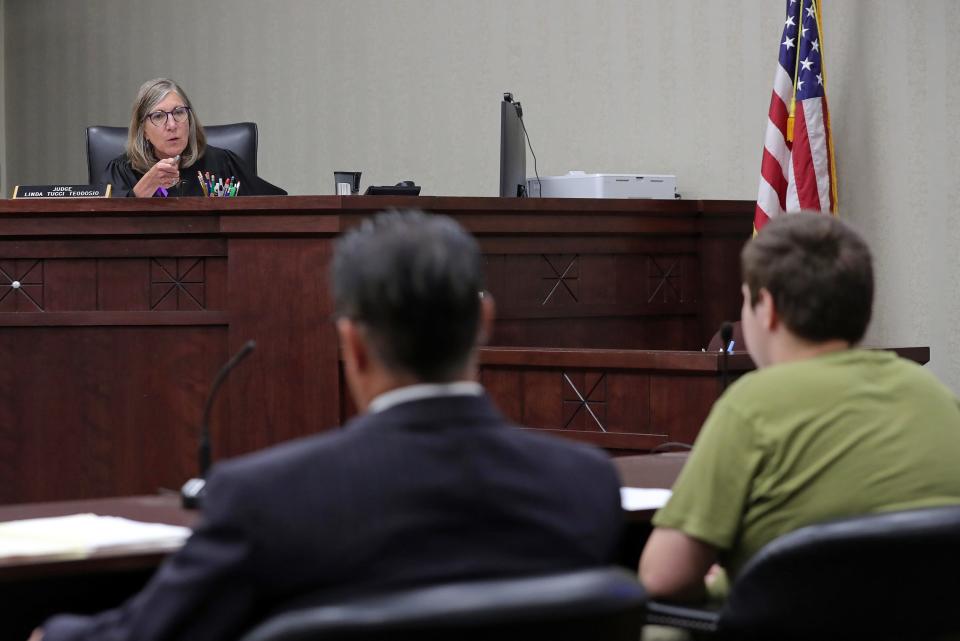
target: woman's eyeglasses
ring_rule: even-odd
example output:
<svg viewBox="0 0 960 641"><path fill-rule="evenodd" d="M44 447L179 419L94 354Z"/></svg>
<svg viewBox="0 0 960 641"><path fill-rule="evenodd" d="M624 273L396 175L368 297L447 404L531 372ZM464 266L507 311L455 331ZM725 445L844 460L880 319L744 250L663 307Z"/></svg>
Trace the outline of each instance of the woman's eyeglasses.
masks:
<svg viewBox="0 0 960 641"><path fill-rule="evenodd" d="M162 127L166 125L168 117L172 116L176 123L181 123L187 120L189 114L190 108L185 106L179 106L170 111L159 110L150 113L144 118L157 127Z"/></svg>

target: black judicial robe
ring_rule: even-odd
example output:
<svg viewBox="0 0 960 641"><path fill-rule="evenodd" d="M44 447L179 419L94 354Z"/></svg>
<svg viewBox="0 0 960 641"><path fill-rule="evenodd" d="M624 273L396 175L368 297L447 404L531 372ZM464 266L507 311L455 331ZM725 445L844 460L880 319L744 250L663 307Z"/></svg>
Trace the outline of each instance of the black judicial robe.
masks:
<svg viewBox="0 0 960 641"><path fill-rule="evenodd" d="M225 182L228 178L235 177L240 183L239 195L287 195L286 191L254 175L241 159L232 151L208 145L203 156L191 166L180 169L181 183L168 190L169 196L204 196L197 174L198 171L214 175ZM125 152L124 154L110 161L105 170L100 182L113 185L113 196L118 197L132 197L134 188L144 174L133 169Z"/></svg>

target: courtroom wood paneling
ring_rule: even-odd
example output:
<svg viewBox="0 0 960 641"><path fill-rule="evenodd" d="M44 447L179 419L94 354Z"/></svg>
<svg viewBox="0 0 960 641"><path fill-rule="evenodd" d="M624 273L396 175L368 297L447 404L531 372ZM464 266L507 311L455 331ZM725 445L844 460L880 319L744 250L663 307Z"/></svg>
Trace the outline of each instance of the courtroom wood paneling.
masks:
<svg viewBox="0 0 960 641"><path fill-rule="evenodd" d="M116 311L141 311L150 309L149 258L108 258L97 259L97 298L98 302L97 309Z"/></svg>
<svg viewBox="0 0 960 641"><path fill-rule="evenodd" d="M183 236L177 238L153 237L125 237L121 243L111 238L91 238L80 236L66 240L48 240L43 237L31 237L28 241L20 240L9 240L0 235L0 256L9 259L33 258L37 256L65 258L85 258L89 257L120 258L162 256L226 256L227 238L194 238ZM65 220L60 220L49 224L62 224ZM0 213L0 226L4 220Z"/></svg>
<svg viewBox="0 0 960 641"><path fill-rule="evenodd" d="M230 314L226 312L163 311L129 312L125 311L79 312L35 312L0 314L0 327L56 327L61 326L70 327L93 326L101 327L120 326L183 326L228 325Z"/></svg>
<svg viewBox="0 0 960 641"><path fill-rule="evenodd" d="M243 312L235 314L231 324L231 352L248 340L257 340L257 348L247 361L232 374L227 391L234 407L245 407L244 420L229 430L225 455L233 455L258 449L277 442L331 428L340 423L338 349L332 317L332 304L328 295L327 269L331 253L331 243L302 238L277 238L255 239L237 238L230 241L228 275L231 306Z"/></svg>
<svg viewBox="0 0 960 641"><path fill-rule="evenodd" d="M19 259L15 260L0 260L0 277L9 288L4 291L0 291L0 313L6 313L44 311L46 304L45 300L44 275L44 261L36 259Z"/></svg>
<svg viewBox="0 0 960 641"><path fill-rule="evenodd" d="M650 412L646 410L650 405L650 376L646 373L618 370L612 370L609 375L609 382L607 386L607 421L608 429L618 432L637 434L649 434L658 432L651 423Z"/></svg>
<svg viewBox="0 0 960 641"><path fill-rule="evenodd" d="M692 445L714 402L722 392L718 369L710 376L675 375L669 372L661 372L650 377L650 421L655 431L667 434L670 441Z"/></svg>
<svg viewBox="0 0 960 641"><path fill-rule="evenodd" d="M291 438L333 428L352 412L340 375L327 274L334 238L373 212L390 207L417 207L454 216L479 239L489 285L501 310L492 343L502 346L698 349L739 307L738 278L728 265L749 233L753 203L710 204L697 201L610 201L547 199L328 197L276 197L0 201L0 356L5 359L0 415L0 502L46 500L154 491L157 485L176 487L195 472L196 427L207 389L217 368L249 338L259 347L229 378L214 411L214 459L232 456ZM535 351L522 353L534 366L509 361L485 363L484 377L498 403L519 422L615 449L649 449L673 434L657 420L688 421L687 415L657 409L655 375L660 366L715 378L716 370L646 354L647 365L610 366L633 356L587 354L575 362L541 361ZM51 469L48 462L63 450L72 453L67 464ZM720 271L703 258L705 250L725 264Z"/></svg>
<svg viewBox="0 0 960 641"><path fill-rule="evenodd" d="M481 370L481 381L505 415L520 425L533 428L601 433L621 433L644 434L650 432L649 407L650 385L649 375L627 371L608 371L576 368L548 369L533 368L515 369L485 365Z"/></svg>
<svg viewBox="0 0 960 641"><path fill-rule="evenodd" d="M634 452L652 449L666 442L676 441L691 444L720 391L719 378L721 359L718 353L670 351L502 348L481 348L480 359L480 379L496 403L509 418L520 425L595 444L615 452ZM736 354L729 358L731 373L735 376L754 367L747 354Z"/></svg>
<svg viewBox="0 0 960 641"><path fill-rule="evenodd" d="M497 321L491 343L500 346L524 346L547 347L559 346L604 349L671 349L680 346L701 347L699 323L697 316L689 317L671 314L667 316L625 318L619 317L593 317L502 319Z"/></svg>
<svg viewBox="0 0 960 641"><path fill-rule="evenodd" d="M589 254L566 254L484 255L488 288L500 302L502 318L534 317L560 313L576 316L655 314L664 309L691 314L698 311L699 276L696 257L678 254L620 255L611 253Z"/></svg>
<svg viewBox="0 0 960 641"><path fill-rule="evenodd" d="M97 309L106 310L141 311L145 310L162 311L185 311L222 310L226 308L227 291L226 282L226 260L220 257L174 256L159 256L147 258L127 259L97 259Z"/></svg>
<svg viewBox="0 0 960 641"><path fill-rule="evenodd" d="M223 257L157 256L148 258L66 258L52 257L15 259L0 262L0 286L7 285L0 292L0 312L13 313L103 311L194 311L223 309L226 296L226 281Z"/></svg>
<svg viewBox="0 0 960 641"><path fill-rule="evenodd" d="M735 261L744 240L749 237L749 228L730 215L731 222L718 230L684 226L689 221L658 215L633 218L597 214L590 232L581 231L582 218L558 217L551 233L541 233L535 228L509 239L494 231L498 219L459 215L478 236L484 256L487 285L498 304L498 323L491 343L499 345L526 345L606 348L627 347L638 349L699 349L705 345L722 320L738 316L739 268ZM705 246L724 260L725 269L717 271L701 254Z"/></svg>
<svg viewBox="0 0 960 641"><path fill-rule="evenodd" d="M152 493L161 487L176 488L195 471L197 428L210 379L226 356L226 327L101 327L5 328L0 329L0 399L0 502L7 503L60 497L65 499L136 492ZM215 416L220 427L230 419L225 405Z"/></svg>
<svg viewBox="0 0 960 641"><path fill-rule="evenodd" d="M721 353L701 351L485 347L480 350L480 380L503 413L518 424L603 447L616 454L648 451L667 442L693 443L714 402L723 391L720 374L723 361ZM748 353L731 354L727 360L731 382L755 367ZM928 347L890 348L901 356L922 364L929 361Z"/></svg>
<svg viewBox="0 0 960 641"><path fill-rule="evenodd" d="M704 346L723 321L734 321L740 318L739 309L740 297L739 286L736 292L731 291L730 278L736 276L739 280L740 268L739 254L742 248L751 236L743 235L740 227L732 222L742 219L742 203L738 201L702 201L702 207L705 214L704 224L699 246L699 259L704 266L702 273L702 288L711 295L703 297L703 306L700 318Z"/></svg>
<svg viewBox="0 0 960 641"><path fill-rule="evenodd" d="M97 288L89 285L96 282L97 267L95 259L48 259L43 261L44 310L52 312L61 311L87 311L97 309Z"/></svg>
<svg viewBox="0 0 960 641"><path fill-rule="evenodd" d="M556 372L537 368L521 372L519 384L514 393L520 397L521 414L517 419L517 423L524 426L545 429L564 429L563 420L564 408L562 400L562 386L560 378ZM485 370L481 375L481 382L485 381L487 376Z"/></svg>

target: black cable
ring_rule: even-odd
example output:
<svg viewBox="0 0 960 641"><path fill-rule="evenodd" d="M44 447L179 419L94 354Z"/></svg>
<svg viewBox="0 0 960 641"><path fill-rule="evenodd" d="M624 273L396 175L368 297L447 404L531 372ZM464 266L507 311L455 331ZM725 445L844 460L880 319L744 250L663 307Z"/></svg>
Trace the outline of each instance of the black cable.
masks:
<svg viewBox="0 0 960 641"><path fill-rule="evenodd" d="M531 143L530 138L525 126L522 116L520 116L519 119L532 156L533 155L535 176L538 184L538 189L539 197L542 198L542 185L539 176L537 166L537 159Z"/></svg>
<svg viewBox="0 0 960 641"><path fill-rule="evenodd" d="M650 452L652 454L662 453L679 450L684 451L692 450L692 445L681 442L665 442L653 448Z"/></svg>

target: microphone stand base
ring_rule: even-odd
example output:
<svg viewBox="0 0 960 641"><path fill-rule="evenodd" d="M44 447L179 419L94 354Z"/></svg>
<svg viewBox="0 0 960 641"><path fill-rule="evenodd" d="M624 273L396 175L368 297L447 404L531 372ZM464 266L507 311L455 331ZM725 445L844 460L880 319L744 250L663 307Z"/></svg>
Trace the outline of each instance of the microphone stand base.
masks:
<svg viewBox="0 0 960 641"><path fill-rule="evenodd" d="M200 509L203 499L205 495L205 488L206 480L202 478L191 478L181 487L181 499L182 507L186 509Z"/></svg>

